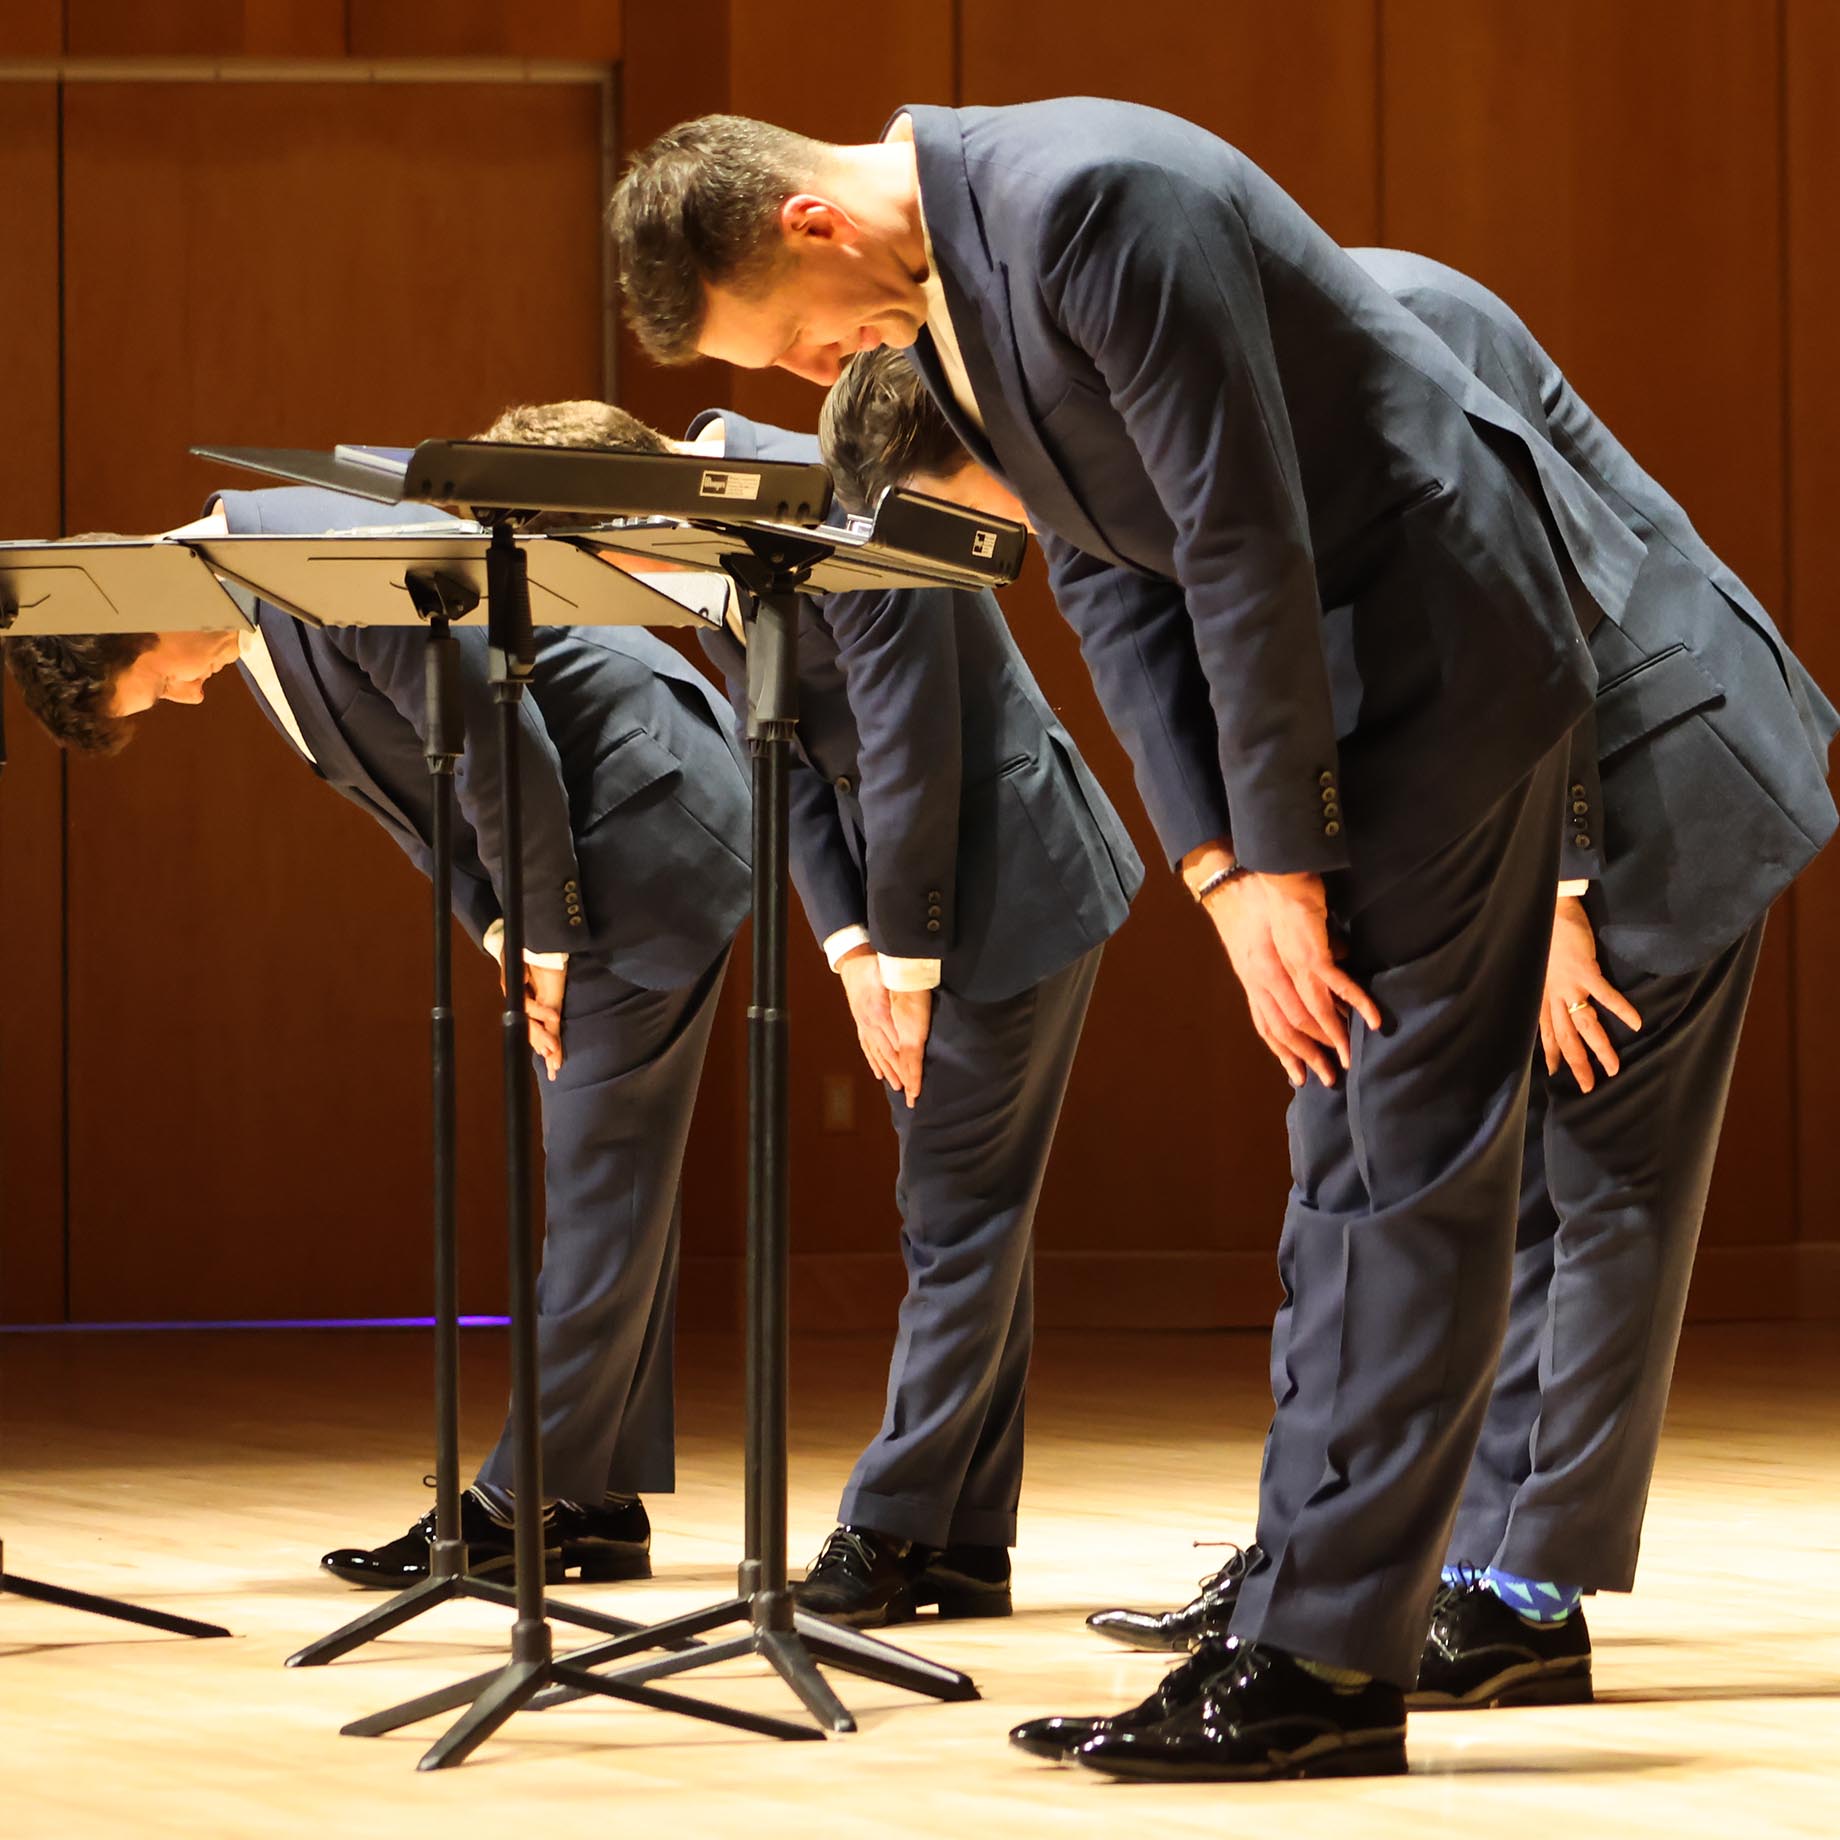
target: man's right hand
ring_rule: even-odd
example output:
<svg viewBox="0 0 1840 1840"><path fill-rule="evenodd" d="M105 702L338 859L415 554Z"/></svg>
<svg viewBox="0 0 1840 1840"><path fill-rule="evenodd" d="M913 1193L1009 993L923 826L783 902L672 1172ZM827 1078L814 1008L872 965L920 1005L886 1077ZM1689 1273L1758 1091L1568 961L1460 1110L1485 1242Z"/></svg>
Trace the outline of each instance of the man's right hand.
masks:
<svg viewBox="0 0 1840 1840"><path fill-rule="evenodd" d="M1620 1072L1620 1059L1603 1026L1598 1009L1608 1010L1634 1032L1640 1030L1643 1021L1632 1003L1609 980L1599 965L1594 934L1584 903L1574 896L1559 896L1539 1024L1547 1074L1556 1075L1562 1062L1570 1069L1581 1092L1590 1093L1596 1084L1593 1055L1608 1077Z"/></svg>
<svg viewBox="0 0 1840 1840"><path fill-rule="evenodd" d="M912 1101L917 1096L920 1084L919 1054L904 1048L874 948L867 944L855 947L841 957L835 967L842 982L863 1053L874 1075Z"/></svg>
<svg viewBox="0 0 1840 1840"><path fill-rule="evenodd" d="M1326 894L1321 878L1311 873L1241 875L1212 893L1204 904L1246 994L1254 1027L1297 1088L1311 1071L1327 1087L1351 1064L1346 1011L1358 1012L1372 1029L1381 1027L1380 1011L1362 987L1338 966L1329 933ZM1231 859L1221 846L1207 846L1184 860L1183 871L1192 888Z"/></svg>

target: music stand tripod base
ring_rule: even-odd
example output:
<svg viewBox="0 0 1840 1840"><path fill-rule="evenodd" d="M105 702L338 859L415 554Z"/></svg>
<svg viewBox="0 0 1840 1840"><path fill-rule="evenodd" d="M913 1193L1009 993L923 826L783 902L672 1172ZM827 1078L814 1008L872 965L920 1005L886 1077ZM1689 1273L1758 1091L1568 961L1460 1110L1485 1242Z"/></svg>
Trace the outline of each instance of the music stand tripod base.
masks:
<svg viewBox="0 0 1840 1840"><path fill-rule="evenodd" d="M222 1626L132 1604L124 1601L20 1576L5 1569L4 1543L0 1541L0 1597L9 1594L194 1639L227 1638L233 1632Z"/></svg>
<svg viewBox="0 0 1840 1840"><path fill-rule="evenodd" d="M787 1578L788 1348L790 1224L786 946L790 751L796 716L795 653L800 593L814 566L830 556L830 545L793 536L751 533L752 558L730 557L728 569L756 598L748 645L748 737L753 759L753 991L749 1014L749 1214L747 1226L747 1415L745 1543L737 1596L622 1639L577 1652L568 1659L577 1677L593 1666L742 1622L745 1632L685 1653L670 1654L591 1678L635 1689L654 1679L749 1654L765 1659L827 1731L853 1732L855 1720L820 1672L819 1662L944 1702L977 1699L977 1687L967 1675L795 1609ZM580 1696L580 1678L540 1697L544 1707Z"/></svg>

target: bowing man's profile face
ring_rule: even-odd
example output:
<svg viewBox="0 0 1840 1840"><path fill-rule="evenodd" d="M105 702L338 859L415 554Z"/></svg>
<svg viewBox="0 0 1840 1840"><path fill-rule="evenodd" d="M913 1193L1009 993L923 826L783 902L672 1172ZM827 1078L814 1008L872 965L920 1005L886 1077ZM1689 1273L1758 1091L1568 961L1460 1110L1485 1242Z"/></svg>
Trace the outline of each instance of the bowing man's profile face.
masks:
<svg viewBox="0 0 1840 1840"><path fill-rule="evenodd" d="M780 214L781 246L765 278L751 284L706 287L703 323L696 342L699 354L750 369L779 367L826 387L836 380L843 363L855 353L885 345L903 348L913 343L926 319L922 288L888 236L864 227L842 206L808 193L786 199Z"/></svg>
<svg viewBox="0 0 1840 1840"><path fill-rule="evenodd" d="M110 712L116 718L139 714L161 701L188 704L201 703L209 679L238 658L239 635L235 630L163 633L115 677Z"/></svg>

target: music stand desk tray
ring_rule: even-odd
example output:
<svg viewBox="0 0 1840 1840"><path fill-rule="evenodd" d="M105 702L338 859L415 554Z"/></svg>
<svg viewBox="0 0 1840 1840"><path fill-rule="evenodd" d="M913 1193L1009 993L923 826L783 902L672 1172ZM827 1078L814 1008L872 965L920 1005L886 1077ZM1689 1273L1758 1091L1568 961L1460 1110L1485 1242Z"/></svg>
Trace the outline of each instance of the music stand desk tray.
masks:
<svg viewBox="0 0 1840 1840"><path fill-rule="evenodd" d="M443 576L471 590L482 620L487 602L487 534L438 527L398 526L322 535L203 536L185 539L211 567L250 592L312 625L416 626L425 624L411 597L406 579L411 572ZM572 538L537 536L517 539L526 555L532 623L547 626L706 626L722 622L722 596L706 592L701 606L686 605L685 587L672 582L670 594L641 574L630 574Z"/></svg>
<svg viewBox="0 0 1840 1840"><path fill-rule="evenodd" d="M243 630L250 624L209 567L184 544L160 538L0 543L0 630L13 636Z"/></svg>

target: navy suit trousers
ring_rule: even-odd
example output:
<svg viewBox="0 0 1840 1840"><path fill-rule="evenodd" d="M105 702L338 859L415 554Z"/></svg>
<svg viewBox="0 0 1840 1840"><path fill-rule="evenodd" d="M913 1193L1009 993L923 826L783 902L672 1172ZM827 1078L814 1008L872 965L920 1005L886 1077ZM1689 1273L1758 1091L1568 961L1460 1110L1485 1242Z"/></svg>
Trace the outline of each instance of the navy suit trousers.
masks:
<svg viewBox="0 0 1840 1840"><path fill-rule="evenodd" d="M1346 914L1351 966L1386 1018L1377 1032L1351 1017L1352 1071L1333 1089L1309 1082L1289 1110L1293 1182L1279 1253L1286 1296L1260 1499L1258 1538L1270 1561L1244 1583L1231 1621L1234 1634L1409 1687L1417 1675L1427 1610L1484 1416L1507 1321L1531 1059L1549 942L1566 767L1560 747L1471 830L1367 905Z"/></svg>
<svg viewBox="0 0 1840 1840"><path fill-rule="evenodd" d="M545 1160L545 1236L537 1293L544 1495L596 1505L607 1492L662 1492L674 1488L673 1322L679 1258L679 1178L696 1094L728 955L726 949L695 984L657 991L632 984L589 956L572 958L565 992L562 1071L552 1084L538 1067ZM480 1470L480 1481L509 1490L514 1479L510 1425Z"/></svg>
<svg viewBox="0 0 1840 1840"><path fill-rule="evenodd" d="M919 1101L911 1111L898 1095L890 1103L902 1151L897 1189L908 1287L901 1309L882 1428L856 1464L840 1504L840 1520L932 1546L1014 1544L1023 1461L1023 1407L1033 1331L1032 1234L1036 1204L1102 950L1095 948L1019 996L975 1004L944 990L937 992Z"/></svg>
<svg viewBox="0 0 1840 1840"><path fill-rule="evenodd" d="M1622 1064L1620 1073L1582 1094L1566 1069L1550 1079L1537 1067L1528 1130L1509 1328L1486 1418L1450 1543L1449 1559L1593 1590L1632 1589L1647 1498L1726 1099L1764 929L1761 919L1711 964L1691 973L1663 976L1605 968L1644 1019L1639 1033L1602 1014Z"/></svg>

